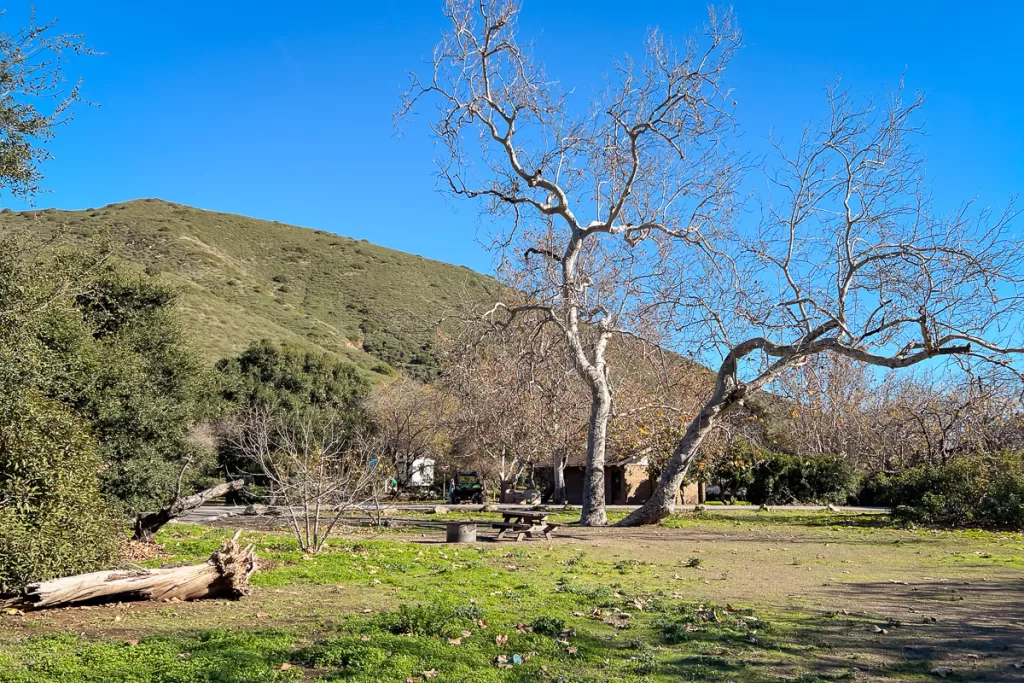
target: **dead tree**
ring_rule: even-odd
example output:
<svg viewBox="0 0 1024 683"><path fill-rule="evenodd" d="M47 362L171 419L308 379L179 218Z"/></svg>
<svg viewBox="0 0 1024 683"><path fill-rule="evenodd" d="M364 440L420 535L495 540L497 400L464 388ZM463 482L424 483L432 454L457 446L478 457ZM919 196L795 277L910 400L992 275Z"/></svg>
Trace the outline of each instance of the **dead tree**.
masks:
<svg viewBox="0 0 1024 683"><path fill-rule="evenodd" d="M351 509L379 508L379 500L391 471L384 462L382 443L366 430L353 425L350 417L335 411L323 411L313 408L291 412L264 406L255 406L243 414L230 437L238 451L250 461L265 483L270 501L282 507L301 550L306 553L317 553L324 548L329 537L346 512Z"/></svg>
<svg viewBox="0 0 1024 683"><path fill-rule="evenodd" d="M155 535L161 528L172 520L196 509L210 500L241 489L246 484L242 478L234 481L222 483L192 495L184 497L177 495L171 504L156 512L143 513L137 516L134 525L134 531L133 540L151 543Z"/></svg>
<svg viewBox="0 0 1024 683"><path fill-rule="evenodd" d="M793 154L777 143L779 165L768 173L772 195L764 200L761 225L736 232L677 267L682 285L676 303L679 338L708 358L719 357L715 390L679 439L651 499L621 522L624 526L654 523L673 512L676 492L707 433L755 391L770 387L788 370L818 354L834 354L876 367L897 370L921 364L937 372L960 373L981 366L1015 369L1015 355L1024 352L1024 329L1019 323L1024 307L1024 249L1010 227L1015 211L974 210L969 202L948 216L937 213L923 185L923 160L913 143L919 131L911 119L923 101L903 102L899 91L883 102L856 102L846 91L829 90L830 117L818 128L807 130Z"/></svg>
<svg viewBox="0 0 1024 683"><path fill-rule="evenodd" d="M7 603L11 607L34 610L75 605L146 600L169 601L187 601L214 598L238 599L249 593L248 582L257 565L253 546L241 547L238 543L239 531L232 540L201 564L170 568L152 569L110 570L72 576L28 585L21 596Z"/></svg>
<svg viewBox="0 0 1024 683"><path fill-rule="evenodd" d="M624 333L658 336L665 328L661 293L678 252L705 248L704 234L727 220L732 207L738 164L724 150L723 140L732 132L732 101L722 84L724 71L741 39L729 15L711 15L705 31L675 47L655 31L648 38L644 59L615 63L613 74L587 114L575 116L579 110L516 40L519 3L515 0L447 0L444 11L451 25L434 52L432 73L424 79L414 77L399 114L410 114L420 102L430 100L438 106L432 132L442 151L438 162L442 188L456 197L480 200L485 211L499 218L492 245L500 279L525 294L526 304L499 303L486 315L500 323L521 315L556 327L590 401L585 490L581 524L606 524L604 473L606 441L613 400L607 350L613 336Z"/></svg>

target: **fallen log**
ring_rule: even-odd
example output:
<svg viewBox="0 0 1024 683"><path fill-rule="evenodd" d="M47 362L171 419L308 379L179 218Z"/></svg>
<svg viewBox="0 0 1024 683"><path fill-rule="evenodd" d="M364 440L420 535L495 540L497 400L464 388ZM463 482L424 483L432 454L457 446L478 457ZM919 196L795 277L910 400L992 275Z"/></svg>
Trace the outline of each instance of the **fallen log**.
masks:
<svg viewBox="0 0 1024 683"><path fill-rule="evenodd" d="M140 514L135 520L133 540L151 543L157 531L172 520L184 514L201 506L209 500L222 496L230 492L239 490L245 485L244 478L223 483L187 497L177 498L168 506L159 511Z"/></svg>
<svg viewBox="0 0 1024 683"><path fill-rule="evenodd" d="M214 598L239 599L249 593L248 581L257 564L253 546L239 547L237 532L235 537L202 564L168 568L100 571L29 584L21 595L7 604L25 610L34 610L75 605L146 600L165 601L187 601Z"/></svg>

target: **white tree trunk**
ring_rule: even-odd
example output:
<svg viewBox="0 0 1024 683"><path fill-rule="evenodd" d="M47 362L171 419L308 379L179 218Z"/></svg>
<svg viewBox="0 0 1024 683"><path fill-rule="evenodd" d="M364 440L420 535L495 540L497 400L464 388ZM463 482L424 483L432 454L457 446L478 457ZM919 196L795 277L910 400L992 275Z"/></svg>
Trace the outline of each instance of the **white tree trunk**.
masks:
<svg viewBox="0 0 1024 683"><path fill-rule="evenodd" d="M599 386L595 386L592 391L592 402L588 434L586 467L581 518L580 523L585 526L602 526L608 523L605 502L605 472L607 427L611 409L611 396L605 383L601 382Z"/></svg>

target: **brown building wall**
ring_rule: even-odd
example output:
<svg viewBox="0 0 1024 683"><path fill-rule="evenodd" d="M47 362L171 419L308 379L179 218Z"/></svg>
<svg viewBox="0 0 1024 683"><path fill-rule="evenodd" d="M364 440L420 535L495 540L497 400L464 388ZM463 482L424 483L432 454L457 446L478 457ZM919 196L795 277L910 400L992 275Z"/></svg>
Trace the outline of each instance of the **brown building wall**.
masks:
<svg viewBox="0 0 1024 683"><path fill-rule="evenodd" d="M699 502L699 486L697 482L684 484L682 490L681 503L685 505L697 505Z"/></svg>
<svg viewBox="0 0 1024 683"><path fill-rule="evenodd" d="M621 500L614 501L617 503L630 504L641 504L647 501L653 491L653 481L646 467L639 465L627 465L623 468L623 488Z"/></svg>
<svg viewBox="0 0 1024 683"><path fill-rule="evenodd" d="M653 491L654 484L645 467L639 465L609 466L605 468L605 504L641 504L647 500ZM565 467L565 483L568 503L574 505L582 505L585 473L584 467Z"/></svg>

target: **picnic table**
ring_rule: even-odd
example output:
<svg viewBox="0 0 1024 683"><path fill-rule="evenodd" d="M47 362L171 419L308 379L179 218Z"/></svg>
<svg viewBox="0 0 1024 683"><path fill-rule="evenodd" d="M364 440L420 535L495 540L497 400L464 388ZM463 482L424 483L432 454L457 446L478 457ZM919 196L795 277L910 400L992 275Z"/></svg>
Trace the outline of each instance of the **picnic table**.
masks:
<svg viewBox="0 0 1024 683"><path fill-rule="evenodd" d="M520 542L527 536L532 538L537 534L543 534L544 538L550 540L552 532L558 529L558 525L548 522L548 513L537 511L513 510L502 511L503 521L499 523L493 523L492 527L500 530L495 540L501 540L507 532L512 531L517 533L516 541Z"/></svg>

